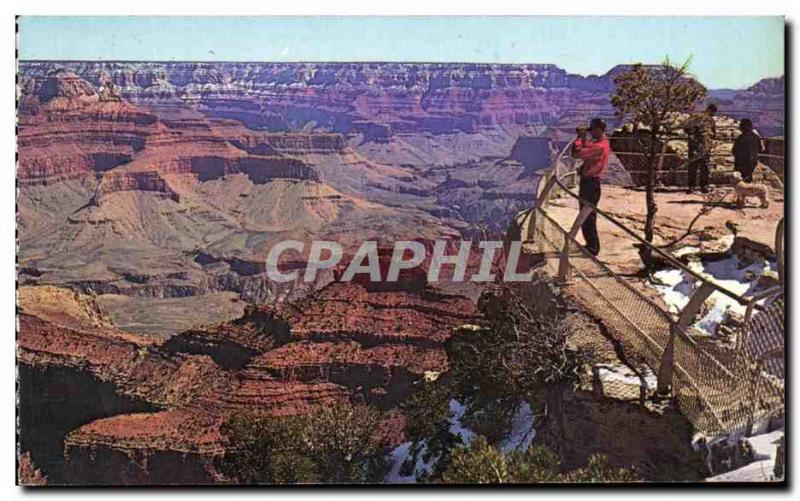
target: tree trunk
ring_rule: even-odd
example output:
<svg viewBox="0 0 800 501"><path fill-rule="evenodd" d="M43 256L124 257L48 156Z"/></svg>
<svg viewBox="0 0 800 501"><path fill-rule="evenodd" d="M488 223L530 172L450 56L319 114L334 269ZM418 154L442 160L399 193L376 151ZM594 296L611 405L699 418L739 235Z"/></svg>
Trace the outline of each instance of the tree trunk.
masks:
<svg viewBox="0 0 800 501"><path fill-rule="evenodd" d="M652 243L654 239L654 226L657 209L654 194L656 175L657 155L658 149L657 135L651 134L648 158L646 189L646 207L645 238L647 242ZM642 249L642 258L644 263L648 270L650 269L652 264L651 259L652 253L651 248L647 247Z"/></svg>

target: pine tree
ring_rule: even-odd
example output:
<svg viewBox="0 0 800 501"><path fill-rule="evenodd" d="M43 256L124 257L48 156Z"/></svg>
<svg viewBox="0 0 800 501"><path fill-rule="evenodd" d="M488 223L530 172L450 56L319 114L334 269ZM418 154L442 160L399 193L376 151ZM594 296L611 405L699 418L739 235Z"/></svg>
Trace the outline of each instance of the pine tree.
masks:
<svg viewBox="0 0 800 501"><path fill-rule="evenodd" d="M673 66L668 59L661 65L653 67L646 67L640 64L635 65L629 70L614 77L615 90L611 98L611 103L616 109L616 115L620 118L632 121L635 127L642 126L648 130L649 142L646 154L647 175L646 186L646 203L647 211L645 227L645 241L652 243L654 239L654 229L657 210L654 193L657 163L660 147L673 132L674 123L671 119L674 114L691 112L696 103L700 102L707 94L706 88L688 74L689 60L679 66ZM643 249L643 259L647 267L651 267L650 248Z"/></svg>

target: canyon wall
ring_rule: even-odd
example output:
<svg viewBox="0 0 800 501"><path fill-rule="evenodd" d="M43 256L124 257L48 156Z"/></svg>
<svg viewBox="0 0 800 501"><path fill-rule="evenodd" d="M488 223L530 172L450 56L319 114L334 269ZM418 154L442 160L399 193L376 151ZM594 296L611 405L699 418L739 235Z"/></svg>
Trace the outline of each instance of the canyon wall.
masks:
<svg viewBox="0 0 800 501"><path fill-rule="evenodd" d="M612 89L611 74L585 77L569 73L551 64L386 63L266 63L108 62L24 62L21 68L22 75L37 82L64 65L95 86L111 83L121 96L136 103L155 105L171 101L185 102L211 117L236 119L255 129L287 130L300 128L309 123L337 132L360 132L375 138L396 132L430 131L439 133L457 131L472 132L504 124L557 124L565 108L571 108L574 102L591 100L594 95L606 96Z"/></svg>
<svg viewBox="0 0 800 501"><path fill-rule="evenodd" d="M62 314L43 313L42 299L20 314L19 344L22 450L29 453L31 477L55 483L225 483L215 466L226 447L219 426L233 415L292 415L347 400L391 410L408 397L415 382L449 370L445 346L459 325L481 325L471 289L449 294L428 285L422 275L404 275L401 284L331 283L339 269L302 289L285 291L266 277L264 261L272 244L284 240L337 240L349 256L360 241L435 240L503 235L511 217L535 203L539 176L578 125L595 115L613 119L608 97L618 67L601 76L581 77L549 65L337 63L21 62L19 137L19 282L33 286L56 285L87 294L114 313L126 309L132 326L161 321L158 331L133 334L106 322L77 325ZM763 100L775 100L780 86L764 83L733 98L755 110ZM221 323L217 311L229 311L236 302L240 318ZM174 328L170 317L191 317L191 328ZM302 269L304 256L291 256L289 266ZM597 428L605 443L612 442L608 427ZM601 408L590 420L601 423L605 411ZM59 294L56 311L69 295ZM392 428L401 441L403 425ZM571 430L557 430L574 442ZM209 297L207 304L188 300Z"/></svg>
<svg viewBox="0 0 800 501"><path fill-rule="evenodd" d="M398 132L429 131L439 133L457 131L473 132L506 124L570 125L585 122L588 113L615 119L607 98L613 90L613 77L630 67L618 64L603 75L582 76L570 73L552 64L390 63L287 63L74 61L70 62L22 62L21 74L35 81L43 80L53 71L65 66L97 87L105 87L136 103L161 104L172 101L187 103L213 117L236 119L255 129L289 130L298 129L309 123L334 131L363 134L372 140L379 140ZM783 128L783 77L763 80L731 97L731 91L710 92L723 112L735 116L748 115L766 135L781 135Z"/></svg>
<svg viewBox="0 0 800 501"><path fill-rule="evenodd" d="M729 91L722 94L710 91L710 99L717 103L721 113L740 119L745 118L750 118L759 132L766 137L783 136L785 120L785 83L784 77L764 78L746 89L738 91Z"/></svg>

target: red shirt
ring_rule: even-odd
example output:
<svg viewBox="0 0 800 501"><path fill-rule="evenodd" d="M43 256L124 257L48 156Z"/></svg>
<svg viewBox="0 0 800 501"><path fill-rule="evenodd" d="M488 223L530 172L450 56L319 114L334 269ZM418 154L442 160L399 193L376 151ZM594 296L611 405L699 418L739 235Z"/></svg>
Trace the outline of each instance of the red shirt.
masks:
<svg viewBox="0 0 800 501"><path fill-rule="evenodd" d="M601 178L607 167L610 155L610 150L609 141L605 135L601 139L597 140L582 139L580 138L576 139L573 148L573 156L577 158L586 159L581 171L581 177Z"/></svg>

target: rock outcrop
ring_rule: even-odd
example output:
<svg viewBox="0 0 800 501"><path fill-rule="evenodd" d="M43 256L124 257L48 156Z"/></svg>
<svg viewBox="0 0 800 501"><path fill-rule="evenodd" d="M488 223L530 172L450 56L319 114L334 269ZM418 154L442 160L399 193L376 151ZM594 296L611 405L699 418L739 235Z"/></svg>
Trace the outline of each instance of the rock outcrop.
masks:
<svg viewBox="0 0 800 501"><path fill-rule="evenodd" d="M30 453L26 452L18 457L18 462L17 473L18 483L27 487L43 486L47 485L47 477L42 474L41 470L36 467L31 460Z"/></svg>
<svg viewBox="0 0 800 501"><path fill-rule="evenodd" d="M412 384L428 373L440 373L448 368L444 344L459 324L481 322L474 303L464 298L444 295L425 289L418 292L370 292L358 283L329 285L315 297L270 308L251 309L239 320L179 334L165 342L117 331L108 325L87 325L83 307L72 317L59 317L60 324L26 313L26 309L48 312L24 305L20 316L19 361L21 368L20 394L25 408L21 420L21 443L42 466L52 484L189 484L225 482L215 465L227 446L219 427L233 415L278 416L309 412L316 407L346 400L365 402L388 409L409 396ZM86 399L59 403L48 398L49 392L60 392L65 382L83 391ZM52 416L55 411L65 415L59 428L37 416ZM402 422L391 425L397 440L402 440Z"/></svg>
<svg viewBox="0 0 800 501"><path fill-rule="evenodd" d="M389 265L384 245L401 239L423 242L428 250L436 239L491 238L506 228L509 218L534 204L540 171L588 116L611 116L608 95L614 71L602 76L571 75L553 65L71 62L22 62L19 111L19 340L21 451L31 451L19 468L23 482L61 484L190 484L226 482L217 465L227 446L219 427L234 415L291 416L344 400L392 409L409 396L413 383L449 370L446 347L457 326L483 323L472 300L442 291L476 294L467 284L428 285L423 267L401 274L400 283L335 282L342 268L322 273L314 284L277 284L266 275L265 256L277 241L334 240L342 244L347 259L364 239L379 241L381 272ZM590 419L606 445L613 438L600 405ZM284 254L281 266L303 270L306 253ZM391 422L392 437L402 441L403 422ZM581 413L579 401L567 410ZM470 255L470 271L479 263Z"/></svg>
<svg viewBox="0 0 800 501"><path fill-rule="evenodd" d="M721 112L739 119L750 118L757 129L765 136L784 136L785 106L785 80L783 75L779 77L765 78L744 90L732 92L732 96L722 96L717 99L712 90L710 99L717 103Z"/></svg>
<svg viewBox="0 0 800 501"><path fill-rule="evenodd" d="M263 260L272 243L290 237L306 239L340 234L346 228L357 233L375 232L380 220L390 221L380 232L387 238L394 234L403 238L454 234L421 208L399 211L381 202L397 205L397 198L405 198L423 206L428 184L406 169L378 164L358 154L341 134L316 132L272 133L249 130L237 121L209 119L182 103L158 107L158 115L121 97L123 87L104 76L97 87L68 70L56 70L39 79L24 78L19 133L20 224L24 282L67 285L77 291L145 297L175 297L227 291L239 292L245 299L263 303L275 292L264 276ZM72 258L87 265L76 276L56 261ZM206 265L192 260L199 250L214 258ZM142 259L156 265L140 280Z"/></svg>
<svg viewBox="0 0 800 501"><path fill-rule="evenodd" d="M236 119L253 128L287 129L298 128L311 121L342 132L360 131L371 137L380 137L392 132L427 131L439 133L455 131L471 132L503 124L555 124L566 107L597 94L606 95L612 90L611 74L585 77L569 73L551 64L385 63L174 63L77 62L70 64L70 69L96 86L112 81L120 95L135 102L152 104L165 99L196 103L199 109L210 116ZM21 70L25 76L42 79L57 66L47 62L27 62Z"/></svg>

